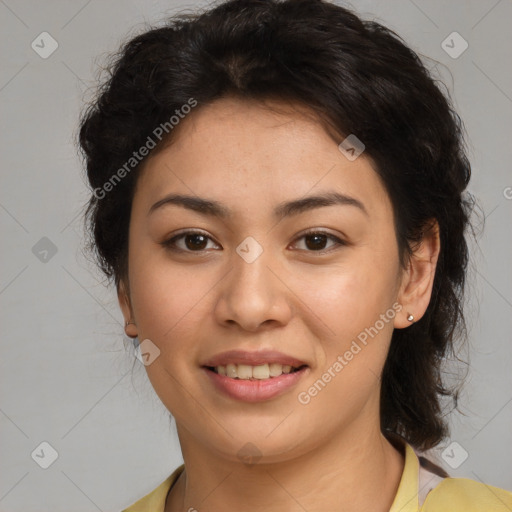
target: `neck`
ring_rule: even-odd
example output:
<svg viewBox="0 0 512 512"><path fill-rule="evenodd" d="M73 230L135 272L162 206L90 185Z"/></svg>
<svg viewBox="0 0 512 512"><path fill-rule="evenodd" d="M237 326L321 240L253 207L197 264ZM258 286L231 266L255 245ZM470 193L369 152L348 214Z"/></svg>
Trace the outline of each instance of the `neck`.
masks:
<svg viewBox="0 0 512 512"><path fill-rule="evenodd" d="M404 466L403 455L381 433L378 425L364 429L354 427L312 450L291 459L276 463L260 463L248 465L223 458L207 449L197 450L195 441L188 436L188 432L177 427L186 468L168 495L165 512L178 512L196 509L201 512L214 512L231 509L237 510L242 503L244 509L259 512L290 512L300 510L314 511L337 510L344 512L371 510L375 512L388 512L396 494Z"/></svg>

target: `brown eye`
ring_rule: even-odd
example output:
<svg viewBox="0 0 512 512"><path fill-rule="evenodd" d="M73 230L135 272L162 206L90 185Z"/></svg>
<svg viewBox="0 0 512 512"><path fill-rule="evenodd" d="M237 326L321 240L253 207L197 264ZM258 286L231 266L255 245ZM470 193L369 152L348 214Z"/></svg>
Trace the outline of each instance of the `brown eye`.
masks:
<svg viewBox="0 0 512 512"><path fill-rule="evenodd" d="M201 250L205 248L207 244L207 237L201 234L188 234L190 235L185 235L184 239L186 247L191 250Z"/></svg>
<svg viewBox="0 0 512 512"><path fill-rule="evenodd" d="M327 252L331 250L333 246L327 248L325 247L329 240L334 242L334 247L347 244L344 241L333 235L329 233L321 231L310 231L301 236L297 240L305 239L305 249L300 249L309 252Z"/></svg>
<svg viewBox="0 0 512 512"><path fill-rule="evenodd" d="M314 234L305 236L306 244L307 248L313 250L320 250L325 249L325 245L327 242L329 237L324 234L318 233Z"/></svg>
<svg viewBox="0 0 512 512"><path fill-rule="evenodd" d="M171 250L187 252L199 252L204 251L207 247L208 242L211 238L201 232L193 231L188 231L173 237L172 238L161 243L161 245ZM180 244L177 242L184 242Z"/></svg>

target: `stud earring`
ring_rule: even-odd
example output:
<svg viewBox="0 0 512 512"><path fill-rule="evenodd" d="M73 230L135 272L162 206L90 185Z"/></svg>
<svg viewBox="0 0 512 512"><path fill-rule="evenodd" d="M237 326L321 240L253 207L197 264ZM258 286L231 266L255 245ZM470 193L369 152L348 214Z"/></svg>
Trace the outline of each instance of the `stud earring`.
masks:
<svg viewBox="0 0 512 512"><path fill-rule="evenodd" d="M408 314L407 319L409 322L413 322L414 320L414 316L412 314Z"/></svg>

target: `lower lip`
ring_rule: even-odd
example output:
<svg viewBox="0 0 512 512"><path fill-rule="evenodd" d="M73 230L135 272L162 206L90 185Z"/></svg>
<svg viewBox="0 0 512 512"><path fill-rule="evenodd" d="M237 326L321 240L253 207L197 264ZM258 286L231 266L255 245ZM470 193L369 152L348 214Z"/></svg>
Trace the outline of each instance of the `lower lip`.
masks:
<svg viewBox="0 0 512 512"><path fill-rule="evenodd" d="M220 375L211 370L204 368L203 369L216 387L220 391L232 398L248 402L259 402L271 399L291 389L305 374L308 370L308 366L300 370L295 372L261 380L256 379L252 380L236 379Z"/></svg>

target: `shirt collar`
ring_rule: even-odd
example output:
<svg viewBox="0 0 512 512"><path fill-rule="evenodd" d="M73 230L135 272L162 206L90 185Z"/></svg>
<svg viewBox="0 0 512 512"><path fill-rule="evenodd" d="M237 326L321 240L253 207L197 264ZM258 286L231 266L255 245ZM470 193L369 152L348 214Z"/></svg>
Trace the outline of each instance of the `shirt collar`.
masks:
<svg viewBox="0 0 512 512"><path fill-rule="evenodd" d="M405 460L404 467L398 490L389 512L418 512L419 505L418 498L418 489L419 461L417 456L413 449L408 443L404 443L405 447Z"/></svg>

